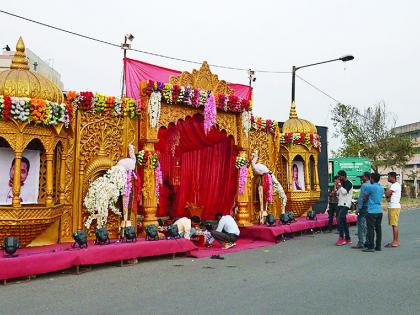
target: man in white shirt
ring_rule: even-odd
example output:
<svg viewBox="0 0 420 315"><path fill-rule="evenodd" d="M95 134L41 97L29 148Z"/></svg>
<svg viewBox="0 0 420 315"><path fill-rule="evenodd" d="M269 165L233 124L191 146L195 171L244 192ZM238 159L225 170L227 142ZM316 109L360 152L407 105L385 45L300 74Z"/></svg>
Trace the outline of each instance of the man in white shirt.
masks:
<svg viewBox="0 0 420 315"><path fill-rule="evenodd" d="M347 179L347 175L344 170L340 170L337 174L340 182L337 189L338 205L338 212L337 217L339 234L339 238L336 243L337 246L342 246L348 244L352 244L349 231L347 220L347 215L351 205L353 192L353 186L351 182Z"/></svg>
<svg viewBox="0 0 420 315"><path fill-rule="evenodd" d="M398 224L401 206L400 202L401 196L401 186L397 180L397 176L396 172L389 172L388 175L388 182L392 184L385 194L388 201L388 213L389 225L391 225L393 230L393 241L385 245L386 248L391 248L398 247L400 244L399 237Z"/></svg>
<svg viewBox="0 0 420 315"><path fill-rule="evenodd" d="M218 220L218 225L215 231L211 231L213 238L220 242L224 244L223 249L228 249L232 247L236 246L236 241L239 237L240 233L238 226L234 219L231 215L223 215L220 213L216 213L216 220Z"/></svg>
<svg viewBox="0 0 420 315"><path fill-rule="evenodd" d="M190 219L186 217L183 217L175 221L174 223L178 228L178 232L179 236L184 238L190 240L191 236L195 234L195 229L196 228L192 227L192 223L199 224L201 220L198 216L194 216Z"/></svg>

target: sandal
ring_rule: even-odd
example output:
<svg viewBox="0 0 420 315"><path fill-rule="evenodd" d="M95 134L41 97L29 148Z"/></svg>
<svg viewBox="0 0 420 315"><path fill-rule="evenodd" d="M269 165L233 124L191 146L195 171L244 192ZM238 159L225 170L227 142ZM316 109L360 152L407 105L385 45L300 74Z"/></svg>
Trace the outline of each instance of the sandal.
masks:
<svg viewBox="0 0 420 315"><path fill-rule="evenodd" d="M395 248L401 246L399 244L397 245L392 244L394 243L389 243L387 244L383 247L388 248Z"/></svg>

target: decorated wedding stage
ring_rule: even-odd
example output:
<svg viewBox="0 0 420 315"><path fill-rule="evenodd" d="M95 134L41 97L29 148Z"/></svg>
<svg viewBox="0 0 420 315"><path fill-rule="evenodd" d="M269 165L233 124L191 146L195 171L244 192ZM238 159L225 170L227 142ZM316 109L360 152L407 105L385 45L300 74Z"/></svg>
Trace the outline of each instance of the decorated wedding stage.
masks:
<svg viewBox="0 0 420 315"><path fill-rule="evenodd" d="M183 253L204 258L219 249L203 249L186 240L146 241L142 238L147 227L157 225L158 218L168 218L167 223L184 216L200 216L202 220L213 220L216 213L232 214L243 231L234 251L273 244L281 235L327 226L325 216L321 215L314 221L306 220L305 214L319 198L321 190L318 172L318 159L321 149L321 140L316 126L309 121L298 117L295 103L291 103L288 118L281 127L277 121L255 116L252 111L252 87L245 85L228 83L212 73L207 62L190 72L170 69L127 58L124 62L125 95L121 98L88 91L63 93L53 82L29 69L24 43L20 37L10 69L0 72L0 149L8 154L0 157L8 168L12 165L13 171L0 173L0 178L8 189L6 196L0 196L0 239L11 237L19 238L20 248L17 256L0 257L0 279L34 275L68 268L143 257ZM92 245L85 249L71 249L74 234L85 233L90 241L98 237L98 230L106 230L111 240L111 245ZM268 214L277 219L287 212L293 213L297 220L289 225L263 226ZM117 241L130 229L135 232L139 226L138 242L124 243ZM25 202L28 184L37 193L31 202ZM37 159L29 157L28 151L36 152ZM29 170L26 177L21 174Z"/></svg>

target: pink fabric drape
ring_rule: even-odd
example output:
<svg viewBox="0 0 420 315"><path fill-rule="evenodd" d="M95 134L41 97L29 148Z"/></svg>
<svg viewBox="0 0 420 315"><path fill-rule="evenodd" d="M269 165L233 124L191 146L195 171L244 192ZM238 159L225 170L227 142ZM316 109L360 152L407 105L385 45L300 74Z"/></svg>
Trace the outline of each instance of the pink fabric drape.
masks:
<svg viewBox="0 0 420 315"><path fill-rule="evenodd" d="M128 58L124 58L124 67L126 87L126 92L127 96L135 99L139 99L139 85L140 81L147 80L160 81L168 84L170 76L180 75L181 71L166 68L151 64ZM252 94L252 88L246 85L232 83L227 85L234 90L234 94L239 97L249 100L251 100Z"/></svg>
<svg viewBox="0 0 420 315"><path fill-rule="evenodd" d="M235 166L236 151L233 139L214 127L206 136L203 129L203 119L200 114L193 117L189 117L184 121L178 121L176 125L171 125L166 129L161 128L159 132L159 141L155 147L158 152L164 180L167 179L170 183L174 183L174 176L179 176L179 186L174 187L176 197L172 216L180 217L185 215L185 207L187 203L192 203L203 207L202 219L214 219L214 215L218 212L229 214L234 204L237 189L238 177L238 172ZM168 194L163 193L160 198L160 203L158 215L163 216L168 215ZM179 142L174 151L171 136L175 133L179 133ZM173 167L178 160L179 164L179 174L174 174ZM171 153L176 152L174 157Z"/></svg>

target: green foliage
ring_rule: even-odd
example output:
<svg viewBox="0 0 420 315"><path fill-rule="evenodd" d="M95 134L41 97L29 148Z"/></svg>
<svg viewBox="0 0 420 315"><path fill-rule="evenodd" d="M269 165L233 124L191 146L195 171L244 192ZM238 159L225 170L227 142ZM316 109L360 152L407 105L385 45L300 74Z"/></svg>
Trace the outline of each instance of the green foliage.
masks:
<svg viewBox="0 0 420 315"><path fill-rule="evenodd" d="M404 136L395 134L393 130L396 120L393 114L386 111L386 107L384 103L380 103L374 106L369 107L362 112L356 107L339 103L332 109L332 119L333 123L336 128L334 135L343 138L343 145L335 154L342 157L353 156L358 156L365 157L371 160L373 170L377 172L379 167L393 167L391 166L403 167L413 155L415 151L413 144L409 138Z"/></svg>

